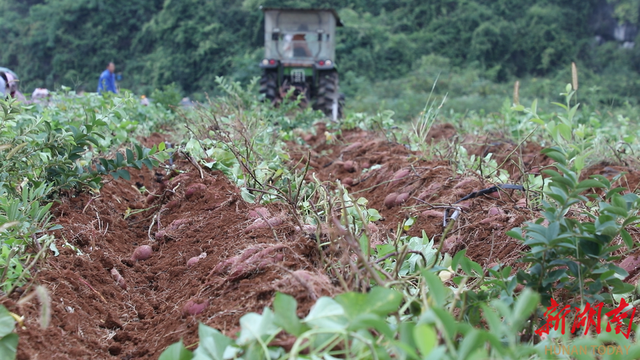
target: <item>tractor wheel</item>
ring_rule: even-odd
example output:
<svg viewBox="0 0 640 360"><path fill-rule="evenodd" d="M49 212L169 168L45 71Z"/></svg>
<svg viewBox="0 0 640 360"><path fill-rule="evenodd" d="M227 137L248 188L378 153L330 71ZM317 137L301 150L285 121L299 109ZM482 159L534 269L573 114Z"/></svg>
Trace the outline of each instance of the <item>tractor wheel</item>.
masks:
<svg viewBox="0 0 640 360"><path fill-rule="evenodd" d="M277 72L271 71L264 71L262 77L260 81L260 94L265 94L264 101L268 101L273 103L277 97Z"/></svg>
<svg viewBox="0 0 640 360"><path fill-rule="evenodd" d="M323 111L328 116L334 118L334 111L336 112L335 117L338 119L343 117L343 110L344 96L339 93L339 80L338 73L334 71L328 72L320 72L319 79L317 97L314 109Z"/></svg>

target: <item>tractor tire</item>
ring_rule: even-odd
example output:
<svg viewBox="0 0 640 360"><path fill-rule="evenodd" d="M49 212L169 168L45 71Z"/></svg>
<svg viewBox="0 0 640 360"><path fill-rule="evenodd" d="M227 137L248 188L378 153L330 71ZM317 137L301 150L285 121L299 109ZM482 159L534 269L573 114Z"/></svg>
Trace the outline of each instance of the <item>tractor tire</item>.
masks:
<svg viewBox="0 0 640 360"><path fill-rule="evenodd" d="M337 106L337 119L343 118L343 112L344 96L339 93L339 80L338 73L334 71L329 71L319 73L319 78L317 96L314 109L323 111L328 117L333 117L334 106Z"/></svg>
<svg viewBox="0 0 640 360"><path fill-rule="evenodd" d="M260 81L260 88L259 93L265 95L264 101L267 102L267 101L272 103L276 101L277 97L277 72L271 71L264 71L262 77Z"/></svg>

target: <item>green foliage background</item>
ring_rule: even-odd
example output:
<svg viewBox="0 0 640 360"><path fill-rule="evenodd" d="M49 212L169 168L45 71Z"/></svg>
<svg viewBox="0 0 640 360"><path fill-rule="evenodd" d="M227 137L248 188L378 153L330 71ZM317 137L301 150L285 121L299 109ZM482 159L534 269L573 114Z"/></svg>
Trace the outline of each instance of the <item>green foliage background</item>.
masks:
<svg viewBox="0 0 640 360"><path fill-rule="evenodd" d="M470 79L470 86L478 86L478 82L505 83L515 78L555 76L572 61L578 61L579 68L598 78L598 83L621 101L636 101L635 95L640 89L640 49L621 49L613 42L597 47L593 44L594 33L589 26L593 12L604 2L614 2L617 20L638 23L639 0L566 0L561 2L548 0L396 0L300 1L278 0L60 0L0 0L0 30L3 34L0 63L13 69L21 76L22 88L27 92L36 87L71 86L79 90L93 91L99 74L110 60L117 63L117 71L123 73L122 87L149 94L154 89L175 82L184 94L215 92L215 76L223 75L243 82L260 73L256 64L262 53L262 14L258 6L309 7L332 7L338 9L346 27L339 32L338 60L344 90L350 98L372 88L370 83L401 79L411 82L417 73L428 83L417 86L426 87L439 73L447 72ZM502 87L498 92L501 100L508 91ZM384 97L390 94L376 93L371 98ZM485 95L496 93L485 87ZM390 97L401 97L401 89ZM611 101L608 95L602 102ZM475 104L465 104L473 109Z"/></svg>

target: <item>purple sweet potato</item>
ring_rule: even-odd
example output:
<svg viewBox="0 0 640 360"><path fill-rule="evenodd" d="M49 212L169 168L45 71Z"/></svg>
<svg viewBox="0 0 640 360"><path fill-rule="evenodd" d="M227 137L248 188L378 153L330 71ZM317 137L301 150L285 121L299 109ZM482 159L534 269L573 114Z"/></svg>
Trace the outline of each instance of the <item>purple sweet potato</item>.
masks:
<svg viewBox="0 0 640 360"><path fill-rule="evenodd" d="M198 256L190 258L187 262L187 267L191 267L198 263L200 259L200 257Z"/></svg>
<svg viewBox="0 0 640 360"><path fill-rule="evenodd" d="M199 197L206 189L206 185L199 183L189 186L185 192L185 197L188 199L195 197Z"/></svg>
<svg viewBox="0 0 640 360"><path fill-rule="evenodd" d="M459 236L453 235L444 240L444 245L443 243L442 251L450 254L453 255L453 250L455 250L458 246L458 245L462 244L462 240Z"/></svg>
<svg viewBox="0 0 640 360"><path fill-rule="evenodd" d="M172 200L168 202L164 207L170 210L179 207L180 203L180 201L176 199L177 200Z"/></svg>
<svg viewBox="0 0 640 360"><path fill-rule="evenodd" d="M471 177L467 177L458 182L453 188L454 189L465 188L470 186L471 185L472 185L478 181L476 178Z"/></svg>
<svg viewBox="0 0 640 360"><path fill-rule="evenodd" d="M180 226L189 224L191 221L191 219L176 219L178 220L174 220L168 227L169 230L177 230Z"/></svg>
<svg viewBox="0 0 640 360"><path fill-rule="evenodd" d="M345 186L352 186L354 183L354 179L350 177L347 177L343 179L342 182Z"/></svg>
<svg viewBox="0 0 640 360"><path fill-rule="evenodd" d="M183 310L183 316L196 315L200 314L201 313L209 306L209 302L206 300L190 300L184 305Z"/></svg>
<svg viewBox="0 0 640 360"><path fill-rule="evenodd" d="M111 270L111 274L114 279L119 286L124 290L128 289L127 288L126 282L125 280L120 274L116 268L112 268Z"/></svg>
<svg viewBox="0 0 640 360"><path fill-rule="evenodd" d="M211 271L209 275L218 275L224 273L236 262L237 258L238 257L234 257L226 260L217 264L212 271Z"/></svg>
<svg viewBox="0 0 640 360"><path fill-rule="evenodd" d="M399 169L393 176L393 182L397 182L408 176L410 173L411 172L410 169Z"/></svg>
<svg viewBox="0 0 640 360"><path fill-rule="evenodd" d="M394 192L389 194L385 197L384 204L389 209L395 206L396 206L396 200L398 196L398 194Z"/></svg>
<svg viewBox="0 0 640 360"><path fill-rule="evenodd" d="M622 268L628 272L630 274L632 274L639 266L640 268L640 256L634 256L632 255L623 260L618 266Z"/></svg>
<svg viewBox="0 0 640 360"><path fill-rule="evenodd" d="M147 245L144 245L140 246L135 249L131 259L134 261L145 260L149 259L150 258L153 251L152 250L151 246Z"/></svg>
<svg viewBox="0 0 640 360"><path fill-rule="evenodd" d="M315 234L317 230L317 226L315 225L308 224L304 224L301 229L304 233L309 234Z"/></svg>
<svg viewBox="0 0 640 360"><path fill-rule="evenodd" d="M402 204L409 199L409 193L402 193L398 195L397 196L395 200L395 205L400 205Z"/></svg>
<svg viewBox="0 0 640 360"><path fill-rule="evenodd" d="M342 153L345 153L350 151L355 150L361 147L362 145L362 143L360 142L355 142L346 147L342 150Z"/></svg>
<svg viewBox="0 0 640 360"><path fill-rule="evenodd" d="M356 163L353 161L349 160L344 162L343 165L344 170L348 172L355 172L356 170Z"/></svg>
<svg viewBox="0 0 640 360"><path fill-rule="evenodd" d="M279 217L277 216L267 220L266 222L262 219L257 219L243 231L246 233L248 233L254 230L259 229L280 226L283 222L283 220Z"/></svg>
<svg viewBox="0 0 640 360"><path fill-rule="evenodd" d="M263 207L259 207L249 211L249 217L252 218L259 218L263 217L267 219L271 217L271 213L270 212L267 208Z"/></svg>

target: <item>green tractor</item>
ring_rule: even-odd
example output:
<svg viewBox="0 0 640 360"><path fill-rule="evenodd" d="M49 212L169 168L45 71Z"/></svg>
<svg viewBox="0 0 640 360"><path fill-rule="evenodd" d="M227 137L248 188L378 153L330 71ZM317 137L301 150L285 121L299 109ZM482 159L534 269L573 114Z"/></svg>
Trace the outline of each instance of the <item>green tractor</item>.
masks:
<svg viewBox="0 0 640 360"><path fill-rule="evenodd" d="M303 94L302 106L312 105L315 110L321 110L328 116L335 120L342 117L344 97L339 91L339 79L335 61L335 31L337 26L343 26L338 15L333 9L297 9L263 8L265 23L265 57L260 64L263 72L260 84L260 93L265 95L265 101L276 103L282 100L293 87L293 97Z"/></svg>

